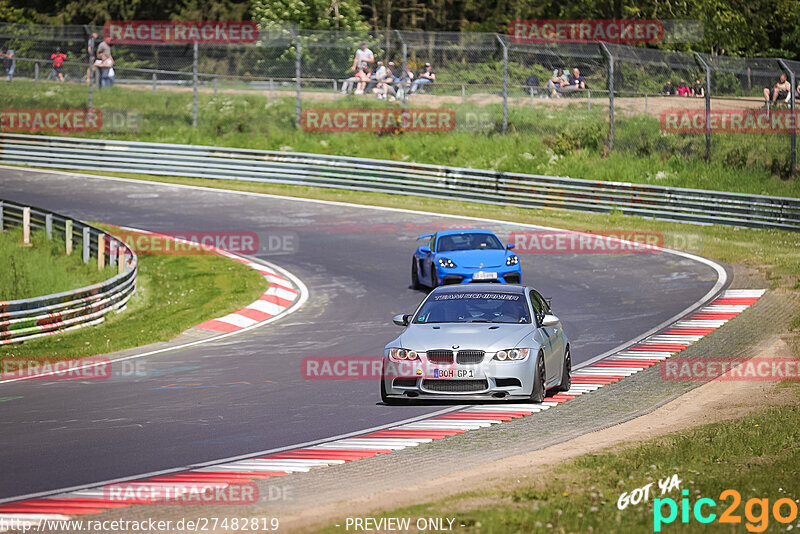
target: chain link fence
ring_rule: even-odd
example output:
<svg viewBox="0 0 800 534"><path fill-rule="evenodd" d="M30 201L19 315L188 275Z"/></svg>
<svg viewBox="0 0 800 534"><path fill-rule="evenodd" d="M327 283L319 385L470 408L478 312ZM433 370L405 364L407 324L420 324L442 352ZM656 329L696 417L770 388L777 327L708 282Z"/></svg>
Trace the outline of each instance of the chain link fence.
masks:
<svg viewBox="0 0 800 534"><path fill-rule="evenodd" d="M279 27L264 27L255 43L244 45L196 45L112 44L116 75L115 84L141 95L166 91L177 94L193 93L191 105L184 103L145 119L202 124L206 113L244 105L233 98L237 94L266 96L269 106L281 97L294 99L294 106L283 106L282 124L300 126L303 110L315 107L403 108L448 108L455 112L455 130L488 135L539 135L547 149L558 155L579 148L657 157L692 156L715 159L742 168L758 160L779 175L796 173L796 129L749 134L747 148L734 141L739 133L718 127L714 114L744 112L761 114L794 113L800 62L768 58L739 58L602 43L529 44L514 42L505 34L405 31L355 32L310 31ZM103 34L102 27L0 24L0 41L16 52L14 77L41 82L57 82L50 56L58 46L68 57L62 69L67 82L86 84L89 107L98 85L89 82L88 38L92 31ZM363 84L363 94L355 95L353 57L364 42L376 58L369 69L390 68L397 79L389 90L373 81ZM671 115L694 118L693 128L673 131L666 127ZM575 68L585 80L585 88L570 91L558 81L572 75ZM783 73L793 89L775 100L773 91ZM436 76L435 83L422 85L417 80L428 62Z"/></svg>

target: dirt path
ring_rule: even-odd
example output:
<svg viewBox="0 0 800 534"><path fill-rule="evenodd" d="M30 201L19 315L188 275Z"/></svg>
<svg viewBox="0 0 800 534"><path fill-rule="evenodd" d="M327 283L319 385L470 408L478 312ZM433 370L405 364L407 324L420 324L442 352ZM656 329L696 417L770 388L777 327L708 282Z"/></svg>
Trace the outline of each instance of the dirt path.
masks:
<svg viewBox="0 0 800 534"><path fill-rule="evenodd" d="M374 516L377 512L441 499L449 495L499 486L507 487L523 476L530 478L543 475L556 464L584 454L612 447L627 447L658 436L700 425L741 417L756 410L764 408L767 404L753 405L752 399L765 399L771 405L786 404L794 399L790 390L777 391L776 383L759 381L724 381L716 380L699 387L646 415L600 431L589 433L569 441L541 450L515 456L419 484L390 490L362 499L347 500L329 505L306 509L300 513L281 517L281 526L290 531L302 530L324 526L342 518L344 509L347 517ZM765 349L756 357L769 358L792 356L789 346L777 336L764 343Z"/></svg>

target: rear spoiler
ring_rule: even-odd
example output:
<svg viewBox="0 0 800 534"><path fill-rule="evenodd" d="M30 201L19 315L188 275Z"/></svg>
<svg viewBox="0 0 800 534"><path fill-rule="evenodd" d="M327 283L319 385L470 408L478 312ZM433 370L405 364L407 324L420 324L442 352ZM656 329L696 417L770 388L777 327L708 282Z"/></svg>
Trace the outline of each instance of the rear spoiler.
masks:
<svg viewBox="0 0 800 534"><path fill-rule="evenodd" d="M426 234L418 235L417 240L425 238L431 237L436 234L433 233L430 233Z"/></svg>

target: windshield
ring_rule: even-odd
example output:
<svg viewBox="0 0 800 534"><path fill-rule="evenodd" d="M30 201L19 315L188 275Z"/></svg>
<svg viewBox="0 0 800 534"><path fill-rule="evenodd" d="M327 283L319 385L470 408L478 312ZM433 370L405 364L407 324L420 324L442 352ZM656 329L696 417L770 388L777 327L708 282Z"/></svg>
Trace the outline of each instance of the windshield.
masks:
<svg viewBox="0 0 800 534"><path fill-rule="evenodd" d="M471 233L467 234L460 234L439 236L437 252L457 251L466 250L501 249L504 248L499 239L492 234L480 233Z"/></svg>
<svg viewBox="0 0 800 534"><path fill-rule="evenodd" d="M524 295L499 292L455 292L451 293L442 293L431 296L424 304L412 322L418 324L441 323L470 323L475 322L498 323L512 323L519 324L531 322L527 304Z"/></svg>

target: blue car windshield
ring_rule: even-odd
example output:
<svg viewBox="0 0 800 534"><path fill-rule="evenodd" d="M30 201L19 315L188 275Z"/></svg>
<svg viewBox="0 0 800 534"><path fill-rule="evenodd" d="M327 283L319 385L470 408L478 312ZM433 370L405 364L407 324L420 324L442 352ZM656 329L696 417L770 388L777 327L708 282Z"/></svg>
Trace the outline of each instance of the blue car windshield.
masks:
<svg viewBox="0 0 800 534"><path fill-rule="evenodd" d="M437 252L469 250L502 249L504 248L500 240L492 234L482 233L468 233L464 234L445 235L438 238L437 248Z"/></svg>
<svg viewBox="0 0 800 534"><path fill-rule="evenodd" d="M491 291L493 292L444 292L430 296L415 317L413 323L418 324L441 323L503 323L526 324L531 323L531 318L524 295Z"/></svg>

